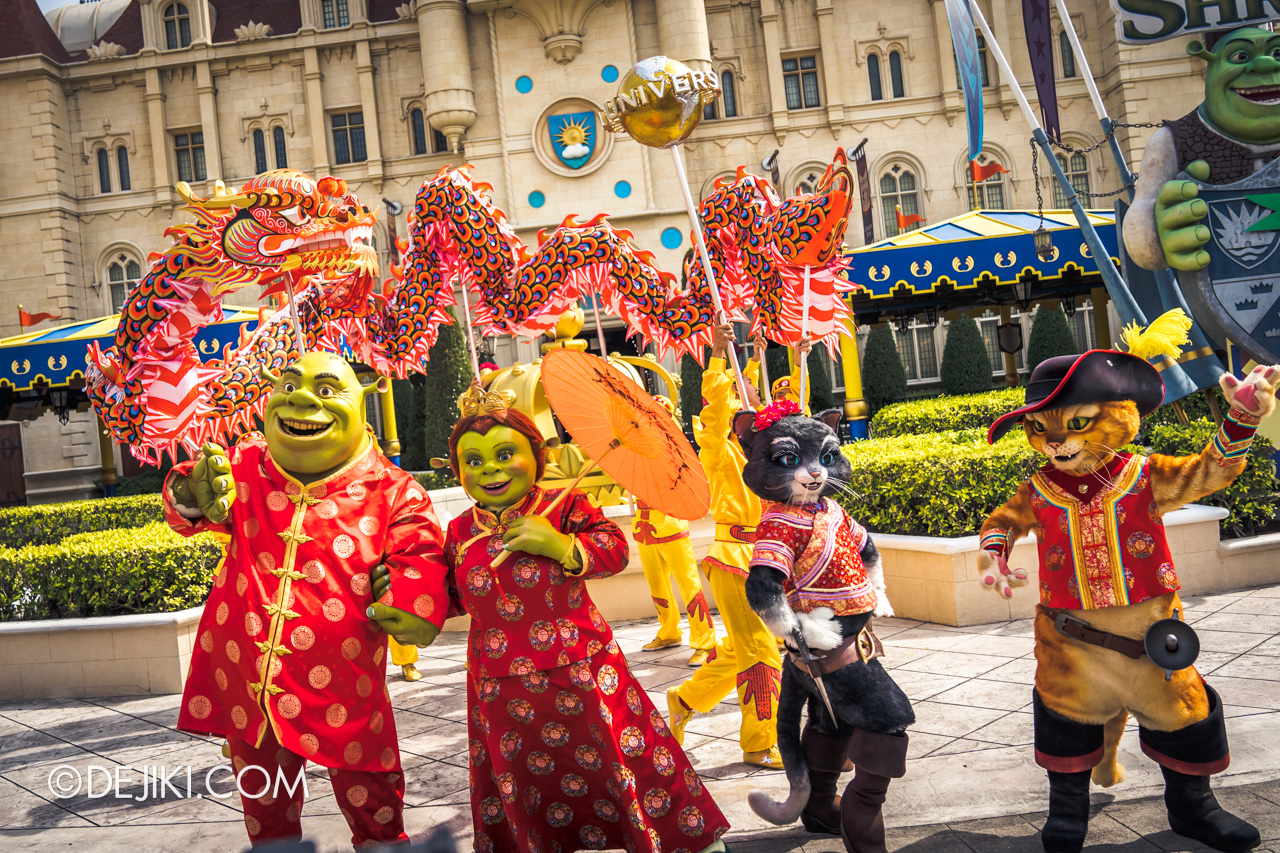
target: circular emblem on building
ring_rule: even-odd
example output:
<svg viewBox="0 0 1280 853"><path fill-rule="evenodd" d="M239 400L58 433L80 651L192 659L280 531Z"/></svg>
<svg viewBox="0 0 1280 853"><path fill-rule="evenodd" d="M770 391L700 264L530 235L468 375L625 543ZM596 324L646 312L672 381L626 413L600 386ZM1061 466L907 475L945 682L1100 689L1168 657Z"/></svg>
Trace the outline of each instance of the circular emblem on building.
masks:
<svg viewBox="0 0 1280 853"><path fill-rule="evenodd" d="M545 109L536 122L533 133L533 148L540 162L550 171L560 176L575 177L589 174L599 168L609 156L613 143L612 134L603 132L595 103L582 98L567 98L556 101Z"/></svg>

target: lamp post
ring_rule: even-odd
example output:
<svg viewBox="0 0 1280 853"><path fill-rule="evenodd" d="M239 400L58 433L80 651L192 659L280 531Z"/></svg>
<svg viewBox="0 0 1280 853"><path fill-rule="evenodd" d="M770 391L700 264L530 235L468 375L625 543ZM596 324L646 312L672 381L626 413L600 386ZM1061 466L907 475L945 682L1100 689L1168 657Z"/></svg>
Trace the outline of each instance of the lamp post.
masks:
<svg viewBox="0 0 1280 853"><path fill-rule="evenodd" d="M1077 295L1072 293L1061 296L1061 307L1066 317L1072 318L1076 312L1077 308Z"/></svg>

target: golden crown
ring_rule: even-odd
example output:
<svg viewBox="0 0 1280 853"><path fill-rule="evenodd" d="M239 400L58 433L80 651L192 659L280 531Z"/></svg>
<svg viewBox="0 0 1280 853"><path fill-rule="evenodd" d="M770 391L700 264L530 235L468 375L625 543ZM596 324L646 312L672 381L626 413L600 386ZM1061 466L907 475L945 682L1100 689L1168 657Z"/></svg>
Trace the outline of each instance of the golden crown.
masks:
<svg viewBox="0 0 1280 853"><path fill-rule="evenodd" d="M478 388L472 387L458 398L458 406L462 417L466 418L481 415L503 414L514 404L516 395L511 391L483 391Z"/></svg>

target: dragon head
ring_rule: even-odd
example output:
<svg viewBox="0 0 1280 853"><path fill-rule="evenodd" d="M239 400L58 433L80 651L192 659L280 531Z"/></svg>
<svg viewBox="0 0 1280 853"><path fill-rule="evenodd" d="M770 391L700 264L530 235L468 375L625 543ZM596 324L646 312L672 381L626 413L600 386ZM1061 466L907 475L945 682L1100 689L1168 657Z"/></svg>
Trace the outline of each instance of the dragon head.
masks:
<svg viewBox="0 0 1280 853"><path fill-rule="evenodd" d="M307 278L318 278L328 304L360 314L378 277L378 259L370 241L377 215L350 193L344 181L328 176L315 180L296 170L278 169L253 178L237 193L228 193L217 183L213 197L197 198L186 183L178 183L177 190L197 219L195 224L170 229L186 238L187 251L197 260L201 279L212 280L214 296L251 285L300 288Z"/></svg>

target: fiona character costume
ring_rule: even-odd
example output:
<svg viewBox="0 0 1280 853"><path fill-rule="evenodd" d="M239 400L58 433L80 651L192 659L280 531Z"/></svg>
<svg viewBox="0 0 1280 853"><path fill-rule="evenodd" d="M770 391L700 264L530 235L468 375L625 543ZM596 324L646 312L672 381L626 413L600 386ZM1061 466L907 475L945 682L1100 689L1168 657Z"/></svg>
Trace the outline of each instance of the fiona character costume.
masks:
<svg viewBox="0 0 1280 853"><path fill-rule="evenodd" d="M412 478L380 453L364 419L364 393L350 367L335 355L311 353L283 369L265 408L264 439L248 439L229 449L207 444L200 459L175 466L164 488L166 520L183 536L210 531L229 537L227 559L214 580L198 630L178 721L179 730L227 737L234 769L257 766L293 784L308 760L327 767L336 798L356 845L407 840L402 821L404 783L392 710L384 683L388 632L409 645L428 645L448 611L442 532L428 497ZM302 787L258 797L242 796L245 824L252 844L301 836ZM381 563L387 576L381 603L374 604L370 576ZM258 791L262 778L247 773L241 790Z"/></svg>
<svg viewBox="0 0 1280 853"><path fill-rule="evenodd" d="M458 606L472 617L468 648L468 685L471 801L476 850L502 853L609 848L682 853L727 850L718 839L729 826L640 684L634 679L610 629L590 599L583 581L618 574L627 564L628 547L622 532L580 493L574 492L545 518L539 515L560 493L536 486L544 468L543 441L535 424L498 395L473 392L459 401L463 416L450 437L450 465L477 505L449 523L446 552L450 567L450 590ZM505 549L513 556L495 568L490 565Z"/></svg>

